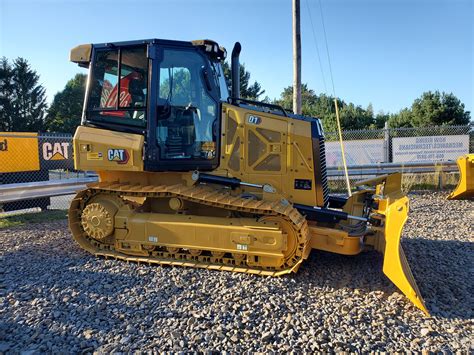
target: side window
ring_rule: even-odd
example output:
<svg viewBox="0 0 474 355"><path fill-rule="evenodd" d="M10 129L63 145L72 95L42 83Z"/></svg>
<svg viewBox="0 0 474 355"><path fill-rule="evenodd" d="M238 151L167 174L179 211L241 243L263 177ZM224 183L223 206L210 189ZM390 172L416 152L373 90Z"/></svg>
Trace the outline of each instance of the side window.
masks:
<svg viewBox="0 0 474 355"><path fill-rule="evenodd" d="M98 51L96 54L93 72L94 79L90 94L89 103L89 108L95 109L98 108L115 108L115 104L111 99L111 94L114 88L117 87L118 81L118 64L117 60L118 56L118 50L112 50L110 51Z"/></svg>
<svg viewBox="0 0 474 355"><path fill-rule="evenodd" d="M125 48L109 50L97 50L96 53L92 70L92 78L88 106L88 116L89 120L106 121L131 125L145 125L147 97L148 59L146 56L146 46Z"/></svg>
<svg viewBox="0 0 474 355"><path fill-rule="evenodd" d="M205 70L207 68L205 59L195 50L164 49L162 59L160 63L160 82L157 103L158 107L157 142L160 152L160 159L165 160L185 159L190 160L210 160L216 157L216 146L217 102L210 94L204 80L204 75L212 75Z"/></svg>

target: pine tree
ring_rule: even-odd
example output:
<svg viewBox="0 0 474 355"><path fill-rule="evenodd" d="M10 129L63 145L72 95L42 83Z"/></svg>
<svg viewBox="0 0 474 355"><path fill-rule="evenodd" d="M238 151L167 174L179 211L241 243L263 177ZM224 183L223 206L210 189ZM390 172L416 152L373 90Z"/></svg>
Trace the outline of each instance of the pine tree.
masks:
<svg viewBox="0 0 474 355"><path fill-rule="evenodd" d="M45 88L39 82L39 76L35 71L31 69L29 64L24 58L16 58L13 63L13 88L14 92L13 97L14 116L12 118L12 125L11 130L16 131L28 131L33 132L42 130L44 127L44 117L47 106L46 101Z"/></svg>
<svg viewBox="0 0 474 355"><path fill-rule="evenodd" d="M13 86L13 69L6 58L4 56L0 61L0 131L11 131L12 123L12 119L15 114L13 104L13 97L14 93Z"/></svg>
<svg viewBox="0 0 474 355"><path fill-rule="evenodd" d="M245 64L241 63L239 68L240 72L240 97L252 100L258 100L258 98L266 92L263 90L261 84L256 81L252 84L250 84L250 78L251 74L245 68ZM231 88L232 83L231 76L231 68L227 62L223 62L223 70L226 80L228 87L229 93L232 97Z"/></svg>

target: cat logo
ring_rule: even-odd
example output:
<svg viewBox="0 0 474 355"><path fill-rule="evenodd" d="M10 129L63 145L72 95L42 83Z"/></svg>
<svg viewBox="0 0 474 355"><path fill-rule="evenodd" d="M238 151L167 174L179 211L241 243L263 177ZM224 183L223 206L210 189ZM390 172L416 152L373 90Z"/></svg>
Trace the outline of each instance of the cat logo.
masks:
<svg viewBox="0 0 474 355"><path fill-rule="evenodd" d="M126 164L129 160L130 155L129 154L127 150L123 149L109 149L108 152L108 160L111 161L117 162L119 164Z"/></svg>
<svg viewBox="0 0 474 355"><path fill-rule="evenodd" d="M68 150L70 143L66 142L58 142L54 143L46 142L42 145L43 159L47 161L66 160L69 158L68 155Z"/></svg>
<svg viewBox="0 0 474 355"><path fill-rule="evenodd" d="M4 152L8 151L8 142L6 138L5 138L3 142L0 141L0 151L6 151Z"/></svg>

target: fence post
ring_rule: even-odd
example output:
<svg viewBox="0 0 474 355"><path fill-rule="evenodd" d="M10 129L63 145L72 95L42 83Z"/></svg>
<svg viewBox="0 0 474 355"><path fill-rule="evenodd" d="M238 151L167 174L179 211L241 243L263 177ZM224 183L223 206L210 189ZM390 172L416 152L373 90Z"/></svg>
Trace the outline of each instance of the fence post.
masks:
<svg viewBox="0 0 474 355"><path fill-rule="evenodd" d="M388 163L389 161L390 163L390 134L387 120L384 125L384 141L383 145L384 153L384 162Z"/></svg>

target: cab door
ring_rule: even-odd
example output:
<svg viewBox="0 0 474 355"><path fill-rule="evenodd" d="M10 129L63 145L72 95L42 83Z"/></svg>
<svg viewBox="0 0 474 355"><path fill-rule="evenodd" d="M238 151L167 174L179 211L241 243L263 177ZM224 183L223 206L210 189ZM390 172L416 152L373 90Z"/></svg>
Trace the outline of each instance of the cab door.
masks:
<svg viewBox="0 0 474 355"><path fill-rule="evenodd" d="M150 119L146 151L145 170L152 171L170 171L214 170L218 165L219 158L220 104L218 87L208 59L199 49L191 45L162 45L158 44L155 48L155 54L153 64L153 89L152 97L153 106L150 111Z"/></svg>

